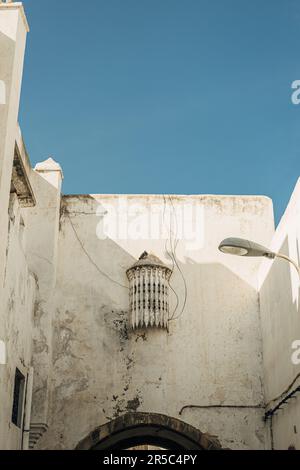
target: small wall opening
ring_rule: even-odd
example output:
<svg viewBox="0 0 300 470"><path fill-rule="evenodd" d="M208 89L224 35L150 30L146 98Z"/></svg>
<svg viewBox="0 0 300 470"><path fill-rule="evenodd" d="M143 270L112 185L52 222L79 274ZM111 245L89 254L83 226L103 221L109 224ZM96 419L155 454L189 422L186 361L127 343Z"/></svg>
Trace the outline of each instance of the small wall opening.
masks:
<svg viewBox="0 0 300 470"><path fill-rule="evenodd" d="M12 415L11 420L13 424L21 429L22 421L23 409L24 395L25 383L25 379L24 375L20 372L18 368L16 368L14 384L14 391L13 398Z"/></svg>

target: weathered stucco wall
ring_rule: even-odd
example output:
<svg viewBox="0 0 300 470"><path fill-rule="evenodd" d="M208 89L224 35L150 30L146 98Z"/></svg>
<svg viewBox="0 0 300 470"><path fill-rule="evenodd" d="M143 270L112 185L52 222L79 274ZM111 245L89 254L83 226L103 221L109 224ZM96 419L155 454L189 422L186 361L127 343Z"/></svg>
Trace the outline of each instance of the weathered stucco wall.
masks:
<svg viewBox="0 0 300 470"><path fill-rule="evenodd" d="M293 266L284 260L275 258L274 262L267 260L263 262L259 273L260 289L260 298L263 344L264 372L264 381L266 400L269 410L279 403L280 399L272 400L277 397L284 398L288 393L283 394L294 381L288 392L290 392L300 386L300 364L292 364L292 354L297 351L292 349L293 342L300 339L299 290L299 278L297 272ZM271 244L272 250L289 256L300 266L300 179L297 184L285 213L277 229ZM300 449L300 397L298 393L285 405L274 415L273 419L268 421L268 425L273 427L274 449L287 449L290 445Z"/></svg>
<svg viewBox="0 0 300 470"><path fill-rule="evenodd" d="M26 376L31 362L32 312L35 297L36 281L29 271L26 261L25 247L26 241L26 229L24 223L23 213L15 194L10 195L11 182L15 143L20 136L17 122L27 28L26 22L22 6L14 4L0 4L0 76L1 88L0 111L0 339L3 343L6 355L6 364L0 364L0 395L1 399L0 414L0 449L18 449L21 445L22 438L20 429L11 423L15 371L16 367Z"/></svg>
<svg viewBox="0 0 300 470"><path fill-rule="evenodd" d="M38 448L71 449L94 428L128 411L141 411L161 413L178 418L181 408L186 405L239 405L252 407L248 409L184 409L181 419L220 438L222 445L234 448L268 448L269 442L263 424L262 354L256 274L259 261L228 256L218 253L217 247L220 240L232 234L255 239L259 242L268 244L273 234L272 201L262 197L179 196L165 202L162 196L125 196L132 215L159 203L162 217L165 210L188 203L200 208L202 229L197 249L192 249L181 240L177 246L178 262L187 286L186 308L179 320L170 322L169 332L158 329L131 332L128 321L129 299L127 285L126 270L145 249L152 252L172 268L172 264L165 250L166 239L97 239L96 229L102 214L118 204L118 196L69 196L63 198L58 246L56 288L52 301L54 305L52 359L52 382L49 429L38 443ZM185 295L184 283L179 271L176 267L170 281L179 297L178 314L181 310ZM175 305L174 296L171 303L171 312ZM181 221L177 219L177 226L181 227Z"/></svg>
<svg viewBox="0 0 300 470"><path fill-rule="evenodd" d="M0 102L0 228L0 296L4 272L7 238L9 193L11 181L12 165L14 154L15 138L17 131L17 123L23 67L24 53L26 41L27 27L22 6L18 5L6 5L2 4L0 7L0 79L4 93Z"/></svg>
<svg viewBox="0 0 300 470"><path fill-rule="evenodd" d="M10 199L9 214L9 227L4 282L1 301L1 336L6 346L7 364L0 366L0 394L1 398L0 415L1 430L0 435L0 449L20 449L22 440L21 429L17 427L11 422L13 399L14 382L16 366L26 378L32 361L32 337L33 313L36 291L36 279L28 269L25 250L26 240L26 229L17 197L13 194Z"/></svg>
<svg viewBox="0 0 300 470"><path fill-rule="evenodd" d="M72 449L94 429L129 412L159 413L185 421L203 432L218 436L223 446L235 449L299 448L300 405L297 397L265 423L263 419L265 402L269 411L277 402L272 399L281 395L294 380L293 389L300 385L299 366L291 361L292 343L299 338L299 282L296 271L282 260L264 260L227 256L217 251L219 241L229 236L245 237L288 254L299 264L300 183L296 188L286 212L274 236L272 203L268 198L252 196L124 196L94 195L61 197L62 170L52 159L46 160L33 171L29 163L17 122L27 24L21 4L0 4L0 86L5 95L0 104L0 338L6 344L7 362L0 366L0 449L19 449L28 445L28 433L24 434L11 421L14 380L16 367L26 376L34 369L31 416L27 415L31 428L31 446L42 449ZM171 317L168 331L159 329L131 330L129 320L129 297L126 271L145 250L152 252L174 271L172 276ZM35 207L24 207L17 192L10 194L16 142L23 165L21 186L26 184ZM26 384L26 395L29 400L32 391ZM108 237L100 237L104 229L108 231ZM176 263L169 252L176 252Z"/></svg>
<svg viewBox="0 0 300 470"><path fill-rule="evenodd" d="M60 166L50 159L38 165L32 173L31 181L35 192L38 196L36 204L33 208L26 209L26 218L28 231L26 248L28 255L28 265L38 280L38 286L33 316L34 326L32 339L33 345L33 354L32 365L34 369L33 394L33 403L31 419L31 441L35 443L35 437L44 432L47 427L49 419L49 396L51 376L52 341L52 321L54 309L53 300L56 278L57 256L57 246L58 238L62 174Z"/></svg>
<svg viewBox="0 0 300 470"><path fill-rule="evenodd" d="M60 167L51 161L47 161L35 171L29 168L27 176L36 196L37 202L34 207L22 208L15 192L10 195L10 202L8 211L9 221L3 286L1 294L1 313L0 336L6 347L6 364L0 366L0 385L1 403L6 405L0 407L1 430L0 435L0 449L20 449L23 441L21 429L23 424L18 428L11 422L15 371L17 367L26 378L24 401L32 396L33 404L30 420L31 426L31 442L35 442L35 437L44 432L49 421L48 409L52 361L52 325L53 307L52 298L55 285L57 244L59 227L61 174ZM29 390L27 381L29 370L33 367L34 373L33 390ZM23 423L25 415L25 406L23 406ZM21 148L21 143L17 138L17 143Z"/></svg>

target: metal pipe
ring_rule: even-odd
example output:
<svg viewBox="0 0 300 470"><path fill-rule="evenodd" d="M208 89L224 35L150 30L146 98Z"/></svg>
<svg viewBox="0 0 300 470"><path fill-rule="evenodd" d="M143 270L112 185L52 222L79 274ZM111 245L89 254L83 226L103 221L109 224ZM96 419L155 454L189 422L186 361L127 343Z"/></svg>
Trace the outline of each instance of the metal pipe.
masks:
<svg viewBox="0 0 300 470"><path fill-rule="evenodd" d="M183 406L179 412L179 415L183 415L182 414L185 409L191 408L206 409L220 408L235 409L263 409L266 407L262 404L254 405L235 405L217 404L214 404L210 405L187 405Z"/></svg>
<svg viewBox="0 0 300 470"><path fill-rule="evenodd" d="M286 260L294 266L297 271L299 276L299 281L300 279L300 268L296 262L294 261L289 257L288 256L281 253L275 253L275 256L282 259Z"/></svg>

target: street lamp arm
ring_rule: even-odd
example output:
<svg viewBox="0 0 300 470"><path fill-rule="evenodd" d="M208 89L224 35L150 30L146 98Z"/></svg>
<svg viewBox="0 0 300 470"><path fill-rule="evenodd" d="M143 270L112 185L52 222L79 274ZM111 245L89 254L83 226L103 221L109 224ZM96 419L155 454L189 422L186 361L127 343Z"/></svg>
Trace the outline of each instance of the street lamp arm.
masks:
<svg viewBox="0 0 300 470"><path fill-rule="evenodd" d="M276 257L284 259L291 263L295 268L297 270L299 277L300 280L300 268L295 261L294 261L289 257L288 256L281 253L275 253L275 255Z"/></svg>
<svg viewBox="0 0 300 470"><path fill-rule="evenodd" d="M219 250L224 253L246 257L265 257L269 259L273 259L276 257L281 258L287 261L293 265L297 271L300 279L300 268L297 263L287 256L281 253L277 253L272 251L268 248L261 245L255 242L248 240L234 237L230 237L223 240L219 245Z"/></svg>

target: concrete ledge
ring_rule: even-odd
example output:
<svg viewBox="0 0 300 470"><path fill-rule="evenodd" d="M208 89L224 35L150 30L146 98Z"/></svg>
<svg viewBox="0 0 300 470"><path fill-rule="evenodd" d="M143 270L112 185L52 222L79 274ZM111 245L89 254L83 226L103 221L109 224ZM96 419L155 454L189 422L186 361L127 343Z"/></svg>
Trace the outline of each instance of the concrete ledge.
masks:
<svg viewBox="0 0 300 470"><path fill-rule="evenodd" d="M36 205L36 201L32 187L30 183L29 175L32 170L28 155L21 134L20 129L16 140L15 149L12 172L11 189L11 193L16 193L19 200L21 207L32 207Z"/></svg>

